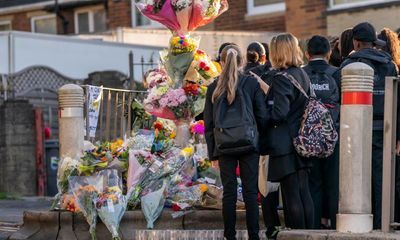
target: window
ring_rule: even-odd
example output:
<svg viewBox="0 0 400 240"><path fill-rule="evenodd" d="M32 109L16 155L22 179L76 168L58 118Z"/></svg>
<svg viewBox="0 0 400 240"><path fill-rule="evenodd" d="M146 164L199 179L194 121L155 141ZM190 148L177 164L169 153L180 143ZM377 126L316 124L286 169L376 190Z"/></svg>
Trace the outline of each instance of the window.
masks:
<svg viewBox="0 0 400 240"><path fill-rule="evenodd" d="M364 6L369 4L380 3L389 2L394 0L330 0L330 8L336 9L337 8L347 8L351 7Z"/></svg>
<svg viewBox="0 0 400 240"><path fill-rule="evenodd" d="M54 15L47 15L43 16L31 17L31 28L32 32L38 33L57 34L57 25L56 16Z"/></svg>
<svg viewBox="0 0 400 240"><path fill-rule="evenodd" d="M132 1L132 7L131 5L132 11L132 27L152 28L159 28L163 26L159 23L154 21L152 21L146 17L142 14L140 12L135 5L135 1Z"/></svg>
<svg viewBox="0 0 400 240"><path fill-rule="evenodd" d="M12 29L11 26L11 21L0 21L0 31L8 31Z"/></svg>
<svg viewBox="0 0 400 240"><path fill-rule="evenodd" d="M250 15L255 15L269 13L285 11L285 9L286 9L284 0L247 0L247 14Z"/></svg>
<svg viewBox="0 0 400 240"><path fill-rule="evenodd" d="M75 33L78 34L97 32L101 32L106 30L106 14L104 9L102 8L99 8L95 9L87 9L79 10L75 12Z"/></svg>

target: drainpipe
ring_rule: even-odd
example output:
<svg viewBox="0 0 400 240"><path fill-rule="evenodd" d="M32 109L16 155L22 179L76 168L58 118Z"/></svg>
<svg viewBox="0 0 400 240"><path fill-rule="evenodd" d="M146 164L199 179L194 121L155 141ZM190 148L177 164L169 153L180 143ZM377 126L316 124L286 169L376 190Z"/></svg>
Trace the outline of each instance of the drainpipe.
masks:
<svg viewBox="0 0 400 240"><path fill-rule="evenodd" d="M58 0L55 0L55 12L58 18L59 17L61 19L63 27L63 32L64 34L68 34L68 26L69 22L68 21L64 16L64 15L61 14L59 7Z"/></svg>

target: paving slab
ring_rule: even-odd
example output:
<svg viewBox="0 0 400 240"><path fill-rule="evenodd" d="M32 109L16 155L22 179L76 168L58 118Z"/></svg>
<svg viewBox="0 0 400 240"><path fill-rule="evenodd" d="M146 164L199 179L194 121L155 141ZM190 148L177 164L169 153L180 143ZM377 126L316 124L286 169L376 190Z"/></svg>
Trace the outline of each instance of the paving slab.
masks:
<svg viewBox="0 0 400 240"><path fill-rule="evenodd" d="M400 240L400 233L383 233L378 231L365 234L339 233L335 231L303 230L287 230L281 231L278 235L278 240Z"/></svg>

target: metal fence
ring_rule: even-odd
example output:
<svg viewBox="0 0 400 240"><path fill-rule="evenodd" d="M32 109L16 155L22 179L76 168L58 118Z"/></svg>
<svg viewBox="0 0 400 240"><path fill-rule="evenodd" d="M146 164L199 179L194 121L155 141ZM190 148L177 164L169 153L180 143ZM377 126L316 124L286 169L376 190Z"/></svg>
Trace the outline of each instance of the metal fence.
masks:
<svg viewBox="0 0 400 240"><path fill-rule="evenodd" d="M400 228L400 223L396 223L394 220L395 198L395 189L396 181L395 183L396 165L396 137L397 109L398 90L400 77L386 77L385 90L384 126L383 171L382 194L382 232L388 232L399 226Z"/></svg>
<svg viewBox="0 0 400 240"><path fill-rule="evenodd" d="M129 137L132 129L132 121L133 117L131 105L134 99L142 102L147 92L145 91L140 91L119 89L107 88L103 87L103 93L101 96L99 114L99 118L95 137L89 137L89 134L86 134L86 140L93 142L100 141L109 141L121 138ZM86 133L89 133L89 120L88 116L89 102L89 92L88 90L89 86L85 85L83 87L85 91L85 105L86 127Z"/></svg>

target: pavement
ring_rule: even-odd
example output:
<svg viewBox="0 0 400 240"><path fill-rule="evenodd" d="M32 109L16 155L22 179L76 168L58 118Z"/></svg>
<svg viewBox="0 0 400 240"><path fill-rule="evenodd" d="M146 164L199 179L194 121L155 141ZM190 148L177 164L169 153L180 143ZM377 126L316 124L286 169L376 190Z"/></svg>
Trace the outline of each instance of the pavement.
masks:
<svg viewBox="0 0 400 240"><path fill-rule="evenodd" d="M24 211L34 210L37 211L45 211L50 209L52 202L52 198L44 197L25 197L15 200L0 200L0 240L4 240L8 238L11 234L19 229L23 222L23 215Z"/></svg>

